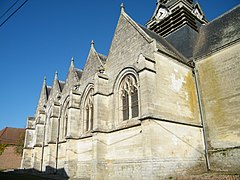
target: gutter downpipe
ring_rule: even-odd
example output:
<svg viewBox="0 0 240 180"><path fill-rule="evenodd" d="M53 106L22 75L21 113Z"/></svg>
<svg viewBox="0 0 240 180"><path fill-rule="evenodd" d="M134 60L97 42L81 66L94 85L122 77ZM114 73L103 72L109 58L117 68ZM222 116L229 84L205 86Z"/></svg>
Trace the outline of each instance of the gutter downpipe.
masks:
<svg viewBox="0 0 240 180"><path fill-rule="evenodd" d="M210 171L210 163L208 153L208 147L206 133L206 128L205 124L204 115L202 104L201 92L200 91L199 86L199 82L198 71L196 67L196 60L193 60L194 66L194 75L196 87L198 100L199 107L200 113L201 122L203 129L203 134L205 150L203 151L205 151L205 155L207 171Z"/></svg>

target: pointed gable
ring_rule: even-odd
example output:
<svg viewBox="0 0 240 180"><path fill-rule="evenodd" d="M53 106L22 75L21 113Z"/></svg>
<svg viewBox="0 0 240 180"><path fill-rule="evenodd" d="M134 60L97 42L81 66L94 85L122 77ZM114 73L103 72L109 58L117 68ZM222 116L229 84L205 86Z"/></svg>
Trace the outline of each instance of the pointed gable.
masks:
<svg viewBox="0 0 240 180"><path fill-rule="evenodd" d="M99 69L100 68L104 66L106 59L106 57L97 53L94 47L94 43L92 42L91 46L86 63L82 74L81 81L81 82L90 81L94 76Z"/></svg>
<svg viewBox="0 0 240 180"><path fill-rule="evenodd" d="M67 77L65 82L64 85L62 92L65 93L69 91L73 85L77 83L77 81L78 83L81 77L81 70L74 67L74 60L72 57L70 66L69 68ZM63 84L63 83L64 82L60 83Z"/></svg>
<svg viewBox="0 0 240 180"><path fill-rule="evenodd" d="M136 62L138 58L139 54L143 54L149 57L154 59L153 53L157 48L162 52L171 56L179 60L184 61L184 56L180 53L170 44L162 37L157 34L138 24L133 20L122 10L115 32L111 47L109 53L106 65L106 69L110 74L110 76L114 75L120 70L127 66L130 66Z"/></svg>
<svg viewBox="0 0 240 180"><path fill-rule="evenodd" d="M115 74L121 69L136 62L139 55L141 53L145 54L149 56L152 56L152 52L154 51L154 46L150 45L153 41L139 26L136 22L134 22L122 9L117 25L109 52L106 64L106 72L107 70L110 76L111 76Z"/></svg>
<svg viewBox="0 0 240 180"><path fill-rule="evenodd" d="M51 104L54 100L56 98L57 94L62 92L62 89L63 85L61 85L58 79L58 74L56 71L55 75L51 91L48 100L49 98L48 103L49 104Z"/></svg>
<svg viewBox="0 0 240 180"><path fill-rule="evenodd" d="M51 87L49 86L47 86L46 81L46 77L44 77L44 81L42 87L39 99L36 111L36 113L39 111L44 109L44 104L45 106L47 102L51 91Z"/></svg>

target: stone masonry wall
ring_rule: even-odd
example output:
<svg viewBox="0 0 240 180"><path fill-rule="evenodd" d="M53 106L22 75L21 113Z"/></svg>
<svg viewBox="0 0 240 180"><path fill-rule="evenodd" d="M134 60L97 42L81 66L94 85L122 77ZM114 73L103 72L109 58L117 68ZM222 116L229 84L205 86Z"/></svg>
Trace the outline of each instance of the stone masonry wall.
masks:
<svg viewBox="0 0 240 180"><path fill-rule="evenodd" d="M154 114L160 115L160 118L195 125L201 125L200 118L199 108L198 103L194 77L192 73L193 69L167 57L157 53L155 53L156 67L156 74L157 78L155 84L156 84L155 104L155 109Z"/></svg>
<svg viewBox="0 0 240 180"><path fill-rule="evenodd" d="M61 144L66 146L66 154L65 159L59 158L59 169L63 168L67 175L73 178L106 179L151 179L164 178L179 174L187 174L195 172L202 172L205 170L204 147L202 140L202 132L200 128L186 126L182 125L180 129L179 125L174 123L160 122L152 120L145 120L142 124L137 126L110 133L95 133L92 137L76 140L69 140L65 143ZM65 161L66 166L63 165Z"/></svg>
<svg viewBox="0 0 240 180"><path fill-rule="evenodd" d="M197 62L197 67L199 74L200 89L201 93L204 115L207 131L207 139L209 148L210 162L213 170L218 170L229 171L240 170L240 140L239 142L240 136L240 115L239 117L240 108L240 51L239 53L240 44L237 44L214 54Z"/></svg>

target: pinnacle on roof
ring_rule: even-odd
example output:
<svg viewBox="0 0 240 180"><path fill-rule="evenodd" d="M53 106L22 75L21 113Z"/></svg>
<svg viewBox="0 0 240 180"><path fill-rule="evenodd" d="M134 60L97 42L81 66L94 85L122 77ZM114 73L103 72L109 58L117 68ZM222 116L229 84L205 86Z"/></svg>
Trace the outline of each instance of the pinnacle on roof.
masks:
<svg viewBox="0 0 240 180"><path fill-rule="evenodd" d="M123 2L122 4L121 2L121 12L124 12L125 7Z"/></svg>
<svg viewBox="0 0 240 180"><path fill-rule="evenodd" d="M72 56L71 61L70 67L74 67L74 58Z"/></svg>
<svg viewBox="0 0 240 180"><path fill-rule="evenodd" d="M58 73L56 69L54 80L57 80L58 78Z"/></svg>
<svg viewBox="0 0 240 180"><path fill-rule="evenodd" d="M42 109L48 100L48 99L51 89L48 85L47 87L46 79L47 80L46 76L44 76L44 80L42 86L39 99L38 102L38 104L36 110L35 114L36 113L40 110L42 110Z"/></svg>
<svg viewBox="0 0 240 180"><path fill-rule="evenodd" d="M43 84L46 85L46 78L47 80L46 76L44 76L44 80Z"/></svg>
<svg viewBox="0 0 240 180"><path fill-rule="evenodd" d="M91 47L94 47L94 40L92 40L91 43Z"/></svg>

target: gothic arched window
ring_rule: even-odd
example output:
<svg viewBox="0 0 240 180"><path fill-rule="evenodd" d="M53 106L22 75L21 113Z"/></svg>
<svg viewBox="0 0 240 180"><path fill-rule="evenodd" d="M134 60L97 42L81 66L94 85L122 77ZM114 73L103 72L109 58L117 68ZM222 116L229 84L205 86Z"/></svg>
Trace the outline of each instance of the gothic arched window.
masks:
<svg viewBox="0 0 240 180"><path fill-rule="evenodd" d="M64 139L67 137L68 133L68 123L69 107L69 101L65 103L64 103L62 108L63 108L61 116L60 125L60 130L59 134L60 133L59 135L60 141L66 140Z"/></svg>
<svg viewBox="0 0 240 180"><path fill-rule="evenodd" d="M124 77L120 85L120 107L121 105L120 111L121 109L120 115L122 118L122 120L127 120L133 118L138 117L139 113L138 93L138 89L137 82L134 76L130 75L128 75Z"/></svg>
<svg viewBox="0 0 240 180"><path fill-rule="evenodd" d="M68 125L68 118L69 110L68 106L69 106L68 104L66 110L65 108L64 119L64 132L63 130L64 134L62 134L66 137L67 137Z"/></svg>
<svg viewBox="0 0 240 180"><path fill-rule="evenodd" d="M93 89L92 87L89 91L87 96L86 97L86 98L84 106L84 116L86 127L85 125L85 130L88 131L93 129L93 117L94 113L93 98Z"/></svg>

